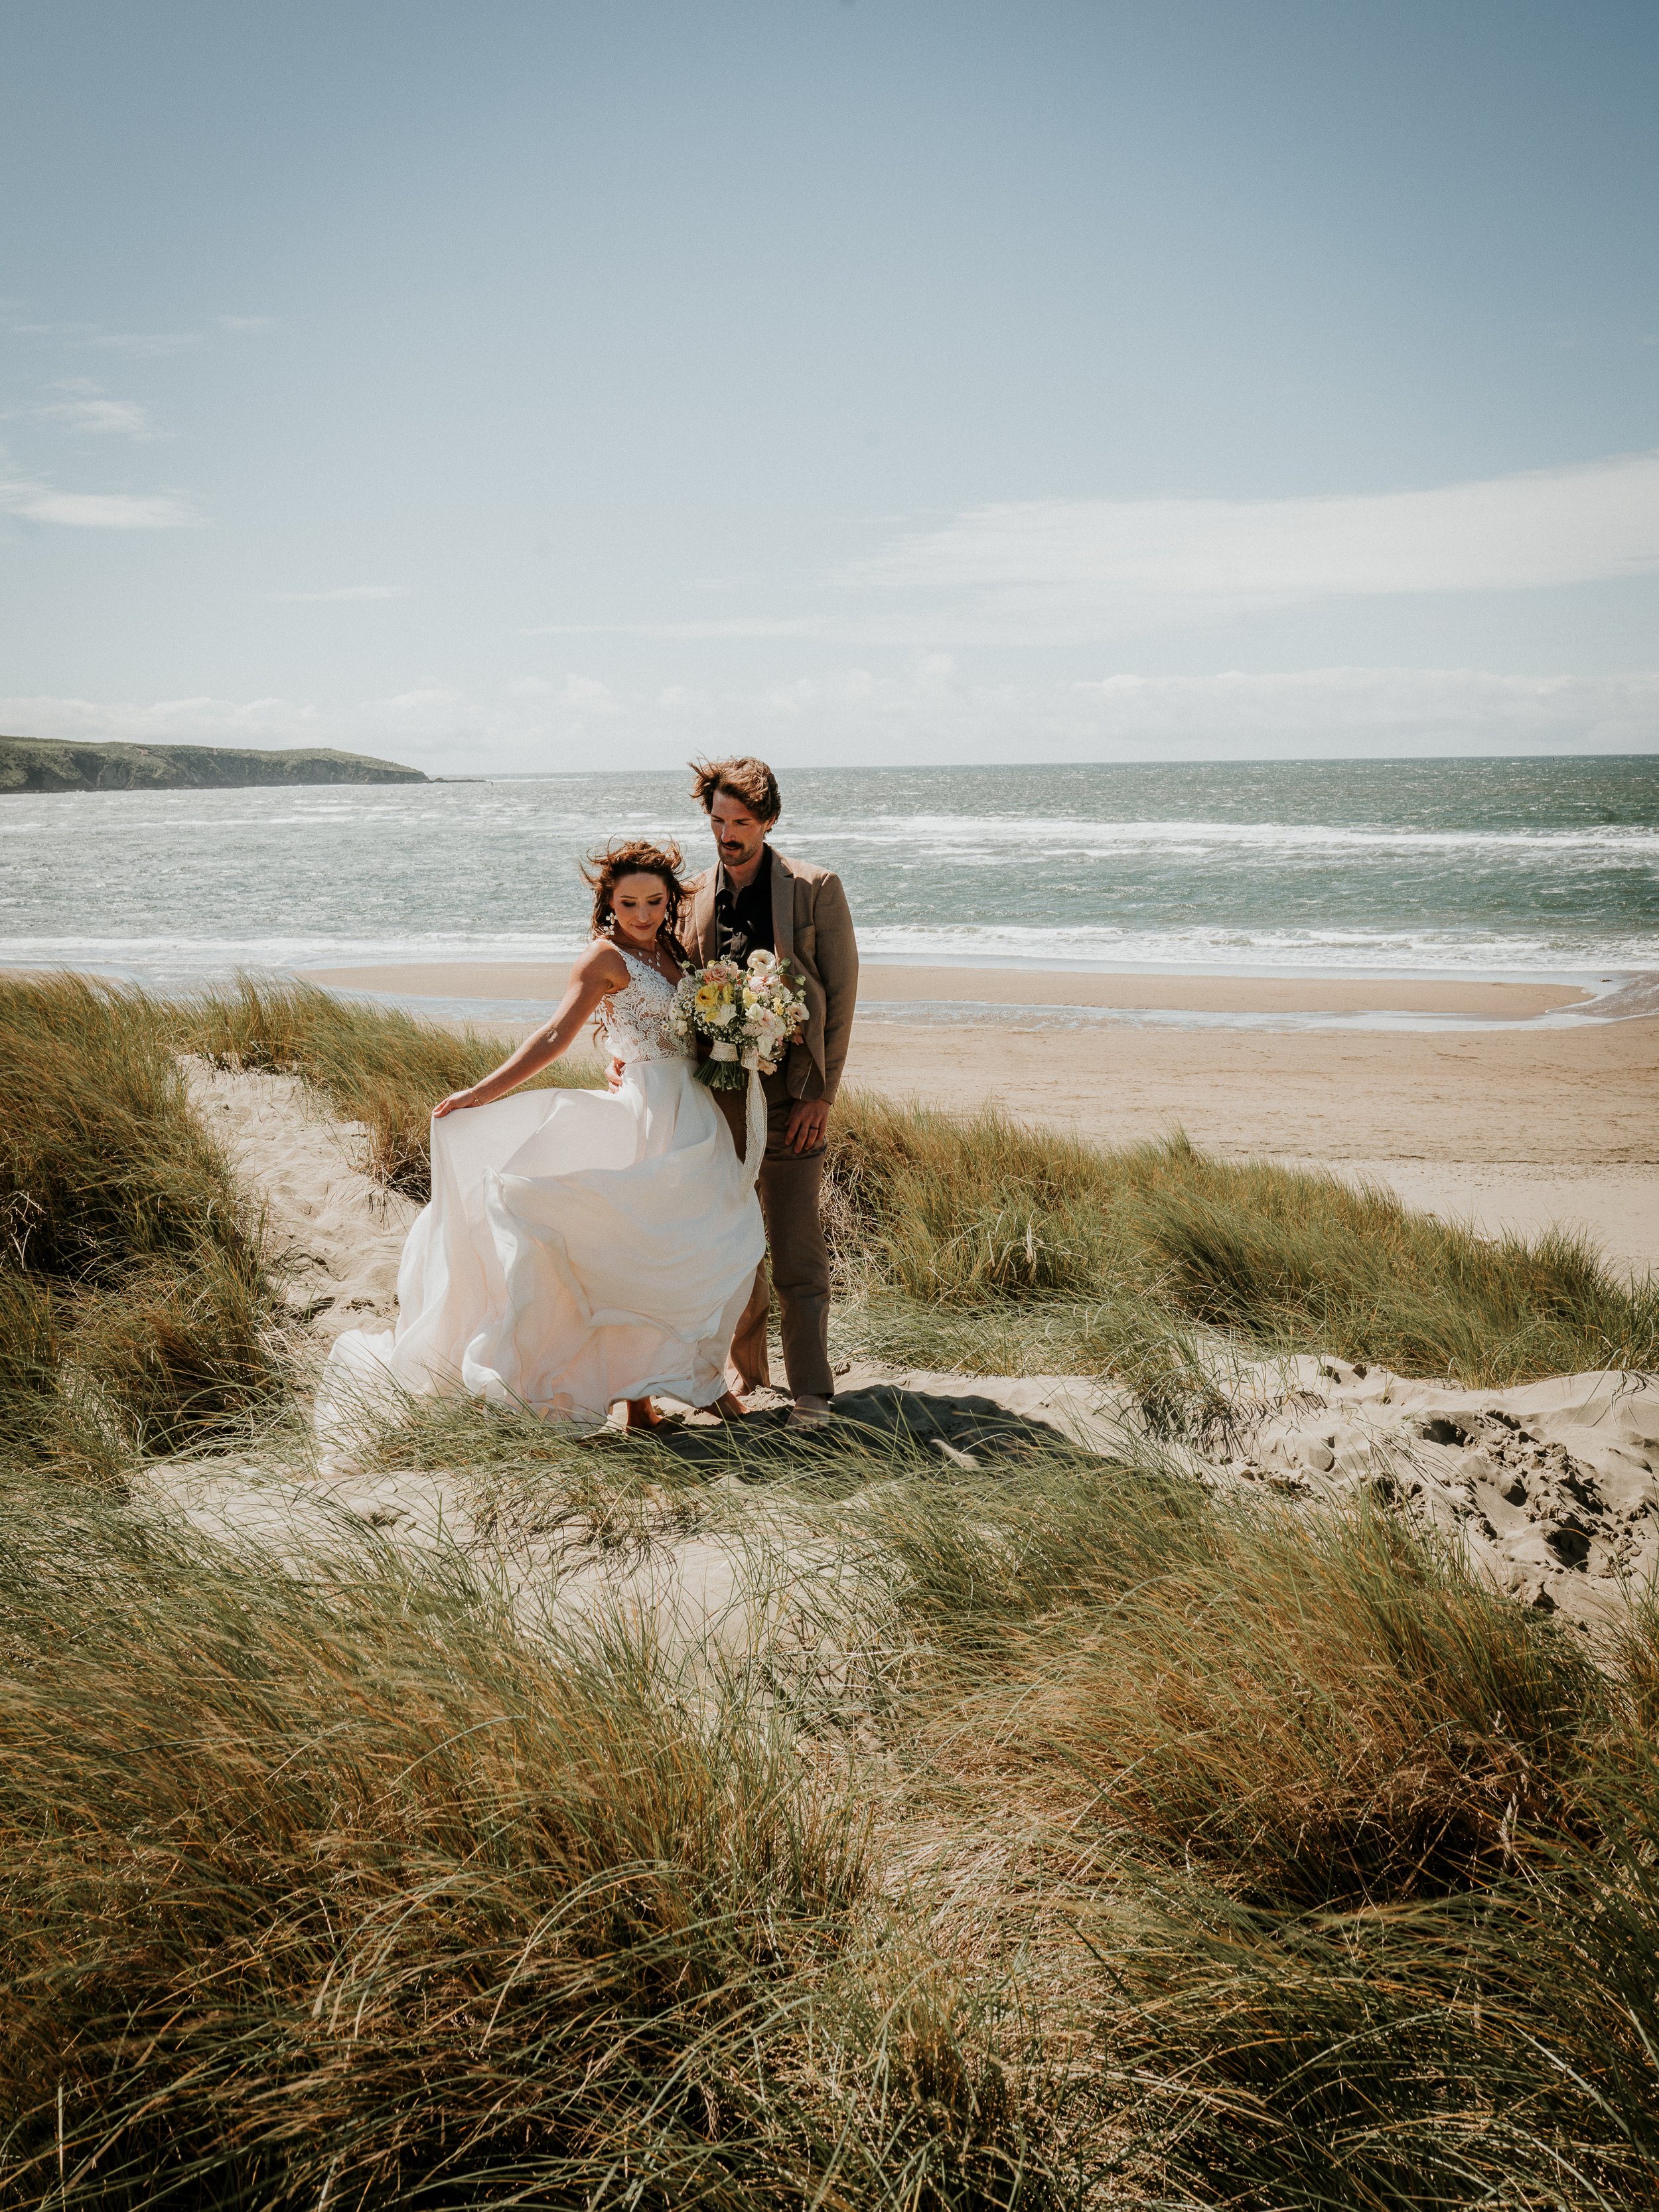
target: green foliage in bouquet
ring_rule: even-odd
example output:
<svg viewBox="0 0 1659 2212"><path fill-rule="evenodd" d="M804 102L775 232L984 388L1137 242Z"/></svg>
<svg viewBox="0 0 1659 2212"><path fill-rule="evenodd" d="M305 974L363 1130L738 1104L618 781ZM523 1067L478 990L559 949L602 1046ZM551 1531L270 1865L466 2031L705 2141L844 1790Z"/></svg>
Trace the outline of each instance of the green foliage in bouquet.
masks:
<svg viewBox="0 0 1659 2212"><path fill-rule="evenodd" d="M744 965L726 958L686 973L678 988L673 1021L678 1034L689 1043L700 1038L708 1044L708 1054L696 1070L696 1079L713 1090L739 1090L745 1087L750 1073L773 1073L805 1019L805 994L790 979L788 964L769 951L757 949Z"/></svg>

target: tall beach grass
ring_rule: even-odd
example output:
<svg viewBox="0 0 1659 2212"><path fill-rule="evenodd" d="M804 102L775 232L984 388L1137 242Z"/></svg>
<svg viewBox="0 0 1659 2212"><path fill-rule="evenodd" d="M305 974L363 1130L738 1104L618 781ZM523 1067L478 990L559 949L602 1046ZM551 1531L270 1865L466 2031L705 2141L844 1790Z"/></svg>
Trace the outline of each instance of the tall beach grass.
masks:
<svg viewBox="0 0 1659 2212"><path fill-rule="evenodd" d="M422 1200L429 1194L428 1137L432 1106L449 1093L475 1083L501 1063L507 1049L501 1038L468 1028L446 1029L401 1012L343 999L304 983L271 984L242 977L233 988L209 992L174 1007L155 1006L154 1017L186 1048L229 1069L293 1073L315 1089L339 1116L362 1124L367 1138L367 1165L387 1186ZM597 1082L599 1072L590 1058L555 1062L530 1087L582 1086Z"/></svg>
<svg viewBox="0 0 1659 2212"><path fill-rule="evenodd" d="M872 1844L872 1802L845 1761L823 1761L731 1696L688 1710L647 1645L621 1625L574 1644L537 1646L459 1562L358 1555L324 1585L256 1571L216 1547L83 1510L70 1564L56 1516L23 1500L0 1544L7 1668L0 1692L0 1856L9 1907L0 1940L9 2004L0 2045L0 2201L14 2203L986 2204L1032 2201L1021 2118L1006 2092L988 2114L972 2085L996 2070L968 1994L940 2002L937 1966L881 1899Z"/></svg>
<svg viewBox="0 0 1659 2212"><path fill-rule="evenodd" d="M242 1420L277 1387L281 1370L262 1267L258 1217L191 1110L164 1011L137 994L110 991L71 977L0 983L0 1066L9 1102L0 1139L0 1453L108 1473L139 1452L161 1452Z"/></svg>
<svg viewBox="0 0 1659 2212"><path fill-rule="evenodd" d="M295 1073L366 1132L366 1159L387 1182L420 1190L430 1103L495 1062L499 1046L312 993L251 986L178 1006L57 978L0 984L0 1062L15 1103L0 1179L0 2206L22 2208L553 2206L659 2212L1588 2212L1659 2204L1659 1608L1637 1596L1602 1648L1492 1593L1455 1554L1368 1508L1347 1516L1212 1495L1149 1444L1114 1462L1052 1446L963 1470L905 1436L721 1431L700 1462L619 1435L594 1449L495 1408L425 1401L380 1437L378 1470L447 1470L481 1528L527 1530L545 1559L710 1547L765 1528L779 1576L828 1559L850 1590L817 1649L798 1607L758 1606L757 1649L687 1676L636 1607L532 1620L478 1550L395 1551L365 1532L306 1566L197 1535L152 1502L143 1459L211 1449L293 1398L252 1213L190 1109L177 1054ZM1573 1365L1654 1364L1655 1303L1559 1240L1487 1243L1330 1178L1209 1161L1180 1143L1109 1153L987 1115L959 1121L854 1097L837 1113L828 1202L849 1338L916 1364L1118 1375L1173 1427L1212 1416L1220 1356L1297 1350L1496 1382Z"/></svg>
<svg viewBox="0 0 1659 2212"><path fill-rule="evenodd" d="M859 1710L801 1725L744 1675L687 1704L684 1677L622 1620L553 1641L527 1632L467 1562L438 1553L416 1565L365 1543L302 1580L109 1506L14 1485L0 1554L0 1966L10 1998L0 2038L0 2202L21 2205L548 2203L906 2208L1560 2206L1659 2203L1659 1898L1650 1863L1659 1788L1644 1685L1598 1673L1567 1631L1485 1592L1450 1559L1369 1516L1322 1522L1215 1502L1174 1478L1057 1455L988 1480L921 1461L820 1490L810 1439L790 1468L764 1457L749 1471L803 1527L854 1548L886 1593ZM611 1480L649 1481L657 1449L623 1444Z"/></svg>
<svg viewBox="0 0 1659 2212"><path fill-rule="evenodd" d="M1583 1241L1564 1234L1491 1239L1407 1208L1390 1193L1328 1174L1208 1158L1182 1139L1109 1152L1056 1131L1030 1128L991 1109L962 1118L854 1093L832 1122L829 1204L845 1291L866 1302L870 1337L890 1357L943 1366L1048 1365L1060 1371L1118 1372L1150 1387L1192 1370L1194 1330L1223 1331L1256 1351L1327 1353L1413 1375L1506 1384L1553 1372L1659 1364L1659 1283L1621 1284Z"/></svg>

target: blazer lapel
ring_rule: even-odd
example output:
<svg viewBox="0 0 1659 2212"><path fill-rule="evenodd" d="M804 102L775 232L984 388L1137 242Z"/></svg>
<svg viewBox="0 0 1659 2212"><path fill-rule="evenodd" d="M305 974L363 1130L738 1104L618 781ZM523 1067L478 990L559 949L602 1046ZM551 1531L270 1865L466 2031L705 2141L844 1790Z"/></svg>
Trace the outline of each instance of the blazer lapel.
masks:
<svg viewBox="0 0 1659 2212"><path fill-rule="evenodd" d="M694 892L690 910L689 949L697 966L705 965L713 956L712 949L718 869L712 866L704 873Z"/></svg>
<svg viewBox="0 0 1659 2212"><path fill-rule="evenodd" d="M775 950L780 959L793 957L794 950L793 877L787 861L775 848L772 852L771 885Z"/></svg>

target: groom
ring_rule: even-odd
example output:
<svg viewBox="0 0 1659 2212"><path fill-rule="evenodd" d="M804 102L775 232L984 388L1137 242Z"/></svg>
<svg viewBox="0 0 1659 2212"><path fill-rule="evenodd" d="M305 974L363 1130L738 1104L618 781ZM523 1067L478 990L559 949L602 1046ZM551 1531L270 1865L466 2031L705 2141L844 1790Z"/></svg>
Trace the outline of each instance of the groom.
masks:
<svg viewBox="0 0 1659 2212"><path fill-rule="evenodd" d="M768 842L781 808L776 780L764 762L744 757L693 763L693 793L708 817L719 860L690 885L678 933L694 964L727 956L742 962L761 947L792 962L803 983L809 1009L805 1028L775 1074L763 1078L769 1131L757 1181L781 1309L784 1362L798 1419L811 1421L828 1415L834 1387L828 1351L830 1261L817 1208L827 1122L846 1058L857 990L858 953L846 896L837 876L808 861L788 860ZM732 1361L743 1391L768 1383L769 1285L764 1261L732 1346ZM715 1091L741 1156L745 1144L744 1091Z"/></svg>

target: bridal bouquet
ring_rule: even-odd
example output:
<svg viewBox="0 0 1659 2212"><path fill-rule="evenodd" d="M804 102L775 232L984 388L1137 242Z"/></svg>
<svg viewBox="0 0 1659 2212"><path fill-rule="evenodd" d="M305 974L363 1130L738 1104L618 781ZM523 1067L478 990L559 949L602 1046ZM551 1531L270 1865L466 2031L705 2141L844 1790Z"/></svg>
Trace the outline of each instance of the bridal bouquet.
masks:
<svg viewBox="0 0 1659 2212"><path fill-rule="evenodd" d="M770 1074L806 1019L805 993L790 981L787 964L769 950L751 951L745 966L725 958L684 974L678 988L670 1025L686 1044L700 1036L710 1043L710 1055L696 1070L696 1079L713 1089L742 1089L750 1071Z"/></svg>

